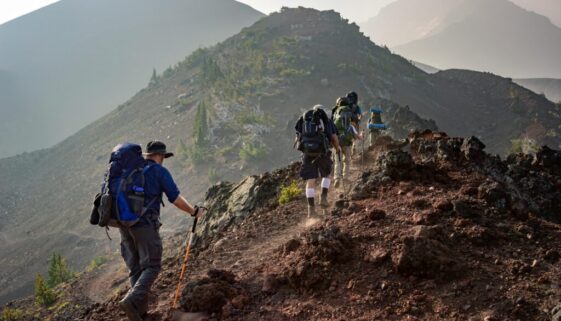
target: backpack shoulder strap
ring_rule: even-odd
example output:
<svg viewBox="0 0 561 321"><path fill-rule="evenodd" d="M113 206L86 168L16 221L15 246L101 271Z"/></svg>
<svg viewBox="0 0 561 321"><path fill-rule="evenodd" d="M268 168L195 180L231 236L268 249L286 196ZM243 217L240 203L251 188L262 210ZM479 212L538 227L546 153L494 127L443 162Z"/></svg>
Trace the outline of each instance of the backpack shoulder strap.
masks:
<svg viewBox="0 0 561 321"><path fill-rule="evenodd" d="M150 207L152 205L159 199L163 206L163 202L160 197L155 197L149 201L143 208L142 211L141 216L143 216ZM144 167L141 174L142 178L142 186L144 189L145 181L145 174L152 168L157 164L151 163Z"/></svg>

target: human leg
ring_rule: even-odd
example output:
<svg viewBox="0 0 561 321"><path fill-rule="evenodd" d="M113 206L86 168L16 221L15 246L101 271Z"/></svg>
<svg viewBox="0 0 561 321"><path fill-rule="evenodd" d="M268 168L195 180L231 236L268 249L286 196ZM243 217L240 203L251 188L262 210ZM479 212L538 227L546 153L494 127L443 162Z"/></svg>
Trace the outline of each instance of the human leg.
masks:
<svg viewBox="0 0 561 321"><path fill-rule="evenodd" d="M129 271L129 281L131 285L131 289L135 285L137 281L140 276L141 270L139 259L138 251L135 244L129 228L123 228L125 227L119 229L121 237L120 250L121 248L121 255L124 260L127 267Z"/></svg>
<svg viewBox="0 0 561 321"><path fill-rule="evenodd" d="M159 226L151 225L140 227L130 229L138 251L140 268L141 272L134 286L123 301L131 303L140 315L144 314L148 308L148 298L151 288L161 269L162 247L162 242L159 233Z"/></svg>
<svg viewBox="0 0 561 321"><path fill-rule="evenodd" d="M315 215L315 194L316 180L319 174L318 169L318 157L313 157L303 156L302 168L300 172L300 175L302 179L306 180L306 188L305 193L307 201L308 211L308 216Z"/></svg>
<svg viewBox="0 0 561 321"><path fill-rule="evenodd" d="M308 216L311 216L316 214L315 209L315 191L316 179L308 179L306 183L306 196L308 208Z"/></svg>
<svg viewBox="0 0 561 321"><path fill-rule="evenodd" d="M342 167L343 166L342 170L343 174L342 175L343 179L347 179L347 181L350 177L351 158L352 148L351 146L346 146L342 148L343 153L342 157L343 163Z"/></svg>
<svg viewBox="0 0 561 321"><path fill-rule="evenodd" d="M330 153L322 158L319 164L319 171L322 178L321 185L322 191L320 197L320 206L324 207L328 207L328 203L327 199L328 193L331 183L330 177L332 173L333 168L333 164Z"/></svg>

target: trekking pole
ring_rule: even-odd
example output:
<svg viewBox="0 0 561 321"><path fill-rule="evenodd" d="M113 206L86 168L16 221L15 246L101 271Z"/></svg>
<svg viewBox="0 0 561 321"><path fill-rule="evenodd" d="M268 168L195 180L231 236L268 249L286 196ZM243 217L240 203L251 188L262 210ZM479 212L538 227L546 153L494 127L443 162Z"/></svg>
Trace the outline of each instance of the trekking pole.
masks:
<svg viewBox="0 0 561 321"><path fill-rule="evenodd" d="M191 247L193 238L198 220L198 217L195 217L192 227L190 236L189 237L185 252L184 259L182 265L180 276L176 290L174 300L172 306L173 309L175 309L180 293L181 285L182 285L185 274L187 264L189 257ZM203 208L201 207L201 209L205 209Z"/></svg>

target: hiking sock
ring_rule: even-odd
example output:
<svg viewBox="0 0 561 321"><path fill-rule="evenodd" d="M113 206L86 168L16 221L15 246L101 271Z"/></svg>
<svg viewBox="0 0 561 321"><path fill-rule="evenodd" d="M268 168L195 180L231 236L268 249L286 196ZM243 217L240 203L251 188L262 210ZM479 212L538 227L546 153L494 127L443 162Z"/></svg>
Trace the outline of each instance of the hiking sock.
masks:
<svg viewBox="0 0 561 321"><path fill-rule="evenodd" d="M312 204L313 206L313 201L315 197L315 189L313 188L307 188L306 191L306 196L308 200L308 204L310 204L310 199L312 200Z"/></svg>
<svg viewBox="0 0 561 321"><path fill-rule="evenodd" d="M315 205L315 203L314 198L307 198L307 202L309 207L314 207Z"/></svg>
<svg viewBox="0 0 561 321"><path fill-rule="evenodd" d="M329 189L331 182L332 181L328 178L323 178L321 182L322 191L324 189Z"/></svg>

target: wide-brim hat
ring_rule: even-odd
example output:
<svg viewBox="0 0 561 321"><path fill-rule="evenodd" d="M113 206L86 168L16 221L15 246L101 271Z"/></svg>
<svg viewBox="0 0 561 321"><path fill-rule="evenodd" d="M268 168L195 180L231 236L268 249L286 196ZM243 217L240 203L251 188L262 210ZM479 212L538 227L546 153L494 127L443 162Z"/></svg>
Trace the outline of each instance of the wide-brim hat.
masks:
<svg viewBox="0 0 561 321"><path fill-rule="evenodd" d="M163 154L165 159L174 156L174 154L170 152L167 152L166 147L166 146L163 142L159 141L151 141L147 144L146 148L146 152L143 154L146 155Z"/></svg>

